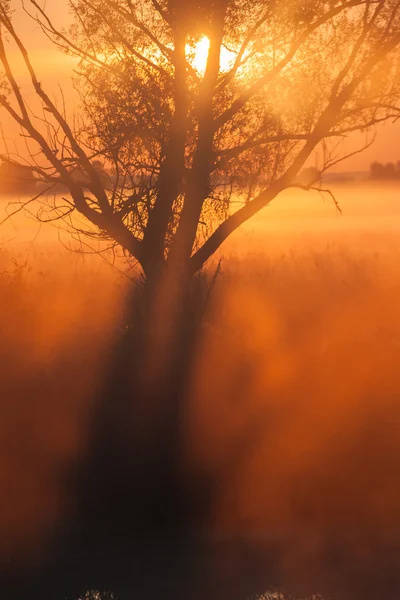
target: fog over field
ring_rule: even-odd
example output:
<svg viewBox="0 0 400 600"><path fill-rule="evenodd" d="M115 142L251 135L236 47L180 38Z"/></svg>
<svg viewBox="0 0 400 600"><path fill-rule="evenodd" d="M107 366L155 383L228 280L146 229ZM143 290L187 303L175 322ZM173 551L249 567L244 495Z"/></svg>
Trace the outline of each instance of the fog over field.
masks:
<svg viewBox="0 0 400 600"><path fill-rule="evenodd" d="M219 255L227 258L233 251L243 257L250 252L266 256L278 250L284 252L295 247L300 251L312 249L314 245L321 247L332 243L347 246L351 249L360 249L365 245L365 250L380 252L385 249L387 245L396 244L396 237L400 230L400 187L398 183L365 180L361 182L338 183L327 184L322 187L330 190L333 194L338 206L329 194L315 191L288 190L283 193L251 220L244 224L221 249ZM57 222L53 224L39 223L33 218L29 219L25 211L21 211L2 224L0 240L3 245L14 252L28 252L42 248L52 252L58 253L63 251L58 239L75 248L70 236L63 232L64 228ZM2 219L16 210L20 201L25 199L17 196L10 198L1 195L0 199L1 215ZM233 202L233 211L237 208ZM31 212L35 214L34 205Z"/></svg>
<svg viewBox="0 0 400 600"><path fill-rule="evenodd" d="M260 558L236 543L222 559L209 552L204 569L216 571L226 593L232 585L232 599L247 576L255 582L267 568L272 583L295 591L335 593L338 598L357 598L360 590L385 590L395 564L400 502L399 394L400 324L397 295L400 289L400 185L365 182L331 186L342 211L341 216L330 197L291 189L233 236L208 267L212 275L223 257L207 312L207 323L189 385L189 398L185 418L185 455L189 470L198 468L213 484L212 512L205 528L213 540L264 539L274 545L273 560ZM102 383L110 350L115 341L128 279L98 256L68 252L59 241L57 228L27 220L22 214L2 225L0 319L2 335L0 373L3 395L0 455L8 458L0 467L7 491L0 501L0 559L30 566L49 551L47 544L55 530L73 518L75 498L70 483L71 473L87 451L97 391Z"/></svg>
<svg viewBox="0 0 400 600"><path fill-rule="evenodd" d="M400 585L400 151L400 0L0 0L0 600L399 600Z"/></svg>

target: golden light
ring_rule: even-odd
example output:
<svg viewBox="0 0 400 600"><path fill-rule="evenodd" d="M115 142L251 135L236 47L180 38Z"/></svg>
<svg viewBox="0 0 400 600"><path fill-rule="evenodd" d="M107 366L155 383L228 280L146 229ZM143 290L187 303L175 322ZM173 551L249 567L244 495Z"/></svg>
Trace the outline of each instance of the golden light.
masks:
<svg viewBox="0 0 400 600"><path fill-rule="evenodd" d="M206 69L210 45L210 39L204 35L194 46L187 45L186 50L189 62L201 75L204 75ZM226 72L233 66L236 56L236 54L223 46L221 50L220 59L220 65L221 71Z"/></svg>

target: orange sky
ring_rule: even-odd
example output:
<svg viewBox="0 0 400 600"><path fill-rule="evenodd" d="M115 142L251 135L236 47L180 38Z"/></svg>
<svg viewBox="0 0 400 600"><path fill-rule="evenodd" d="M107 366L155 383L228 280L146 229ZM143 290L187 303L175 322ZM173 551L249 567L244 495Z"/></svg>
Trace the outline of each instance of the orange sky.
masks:
<svg viewBox="0 0 400 600"><path fill-rule="evenodd" d="M23 12L21 0L11 0L11 6L15 10L14 19L15 24L31 54L32 61L37 70L39 78L43 85L51 87L55 94L60 83L71 110L74 104L73 92L71 84L71 77L74 64L73 59L64 55L55 49L42 33L37 25ZM368 170L370 164L374 159L382 162L395 161L400 158L400 123L394 124L388 123L384 126L379 128L378 138L371 148L339 165L335 170ZM46 5L48 13L58 27L66 26L70 18L66 0L47 0ZM8 139L16 136L16 131L13 125L4 121L2 116L2 126ZM346 151L354 149L362 143L363 137L355 135L346 147ZM28 80L20 62L16 62L18 74L21 78L22 86ZM29 1L26 1L25 5L29 7Z"/></svg>

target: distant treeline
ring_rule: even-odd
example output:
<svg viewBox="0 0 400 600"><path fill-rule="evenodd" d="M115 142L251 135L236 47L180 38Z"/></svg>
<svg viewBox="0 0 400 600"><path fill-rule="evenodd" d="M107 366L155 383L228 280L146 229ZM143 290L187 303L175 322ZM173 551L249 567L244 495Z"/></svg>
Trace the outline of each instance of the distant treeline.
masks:
<svg viewBox="0 0 400 600"><path fill-rule="evenodd" d="M400 180L400 160L395 163L391 162L384 164L374 161L370 166L370 178L376 180Z"/></svg>
<svg viewBox="0 0 400 600"><path fill-rule="evenodd" d="M67 192L67 188L60 183L51 184L41 181L37 178L33 169L15 163L3 161L0 165L0 195L19 194L27 195L42 192L51 186L51 193L63 193ZM93 161L92 165L98 172L105 184L107 179L112 180L100 161ZM85 174L77 170L71 173L71 177L77 181L84 182L88 180Z"/></svg>
<svg viewBox="0 0 400 600"><path fill-rule="evenodd" d="M313 166L303 168L296 177L294 181L295 184L299 184L305 186L317 186L323 183L349 183L358 180L363 179L362 174L358 172L322 172Z"/></svg>
<svg viewBox="0 0 400 600"><path fill-rule="evenodd" d="M24 167L13 163L3 162L0 166L0 193L5 194L16 193L27 194L36 190L36 179L33 170L28 167Z"/></svg>

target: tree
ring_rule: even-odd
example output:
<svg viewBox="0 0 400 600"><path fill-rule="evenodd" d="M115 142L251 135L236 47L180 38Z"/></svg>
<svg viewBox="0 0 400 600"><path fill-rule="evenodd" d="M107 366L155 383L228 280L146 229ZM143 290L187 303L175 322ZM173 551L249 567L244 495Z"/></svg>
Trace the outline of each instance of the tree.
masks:
<svg viewBox="0 0 400 600"><path fill-rule="evenodd" d="M138 262L145 277L146 323L134 340L137 362L134 371L124 345L116 359L112 390L108 389L103 427L110 428L112 413L124 426L134 420L115 405L132 395L126 377L134 379L138 415L147 423L149 407L158 413L149 428L158 447L135 489L151 489L142 499L139 520L158 517L168 528L173 518L185 522L176 470L182 398L189 357L188 320L179 323L188 306L193 278L233 232L290 186L315 187L316 182L296 183L296 177L316 151L319 155L319 175L344 158L341 142L355 131L364 131L369 145L375 124L400 116L400 1L396 0L169 0L67 0L75 19L71 30L58 29L38 0L28 1L33 17L56 46L80 60L76 85L81 98L81 113L76 119L44 89L32 65L26 47L14 27L7 0L0 0L0 59L2 66L0 97L1 112L20 126L30 154L30 167L48 190L61 183L70 193L50 204L48 218L66 220L71 227L122 248L127 257ZM95 492L86 514L97 515L100 506L112 503L126 531L126 514L132 514L132 494L118 493L116 484L109 494ZM31 110L9 56L10 48L16 46L23 58L36 99L35 108ZM104 486L106 467L113 476L117 471L108 446L99 442L100 472ZM117 434L113 440L119 458L126 454L125 467L133 462ZM208 48L203 65L198 56L198 47ZM88 225L78 227L73 218L76 212ZM166 507L161 517L156 509L161 497ZM4 150L3 159L19 161Z"/></svg>
<svg viewBox="0 0 400 600"><path fill-rule="evenodd" d="M337 143L354 131L370 129L378 122L398 116L400 19L397 1L351 0L335 2L271 2L267 0L226 0L182 3L175 0L82 0L69 2L76 21L70 31L58 30L36 0L30 2L35 18L54 43L80 59L79 89L83 108L81 125L74 128L42 87L2 0L0 57L3 67L1 106L21 126L31 145L33 157L38 150L43 160L30 163L39 178L49 184L63 183L70 192L68 216L76 211L85 217L101 238L113 241L140 263L147 279L156 278L167 268L191 276L200 269L233 231L275 198L284 189L289 186L315 149L321 149L320 173L343 158ZM21 52L44 113L38 120L30 112L8 59L7 37L12 39ZM192 59L197 43L206 35L211 40L203 69ZM113 177L101 177L92 160L103 160ZM65 218L65 202L61 208L54 207L56 217ZM75 171L84 174L83 183L72 176Z"/></svg>
<svg viewBox="0 0 400 600"><path fill-rule="evenodd" d="M399 179L400 175L400 166L398 160L397 164L392 163L382 164L378 162L373 162L370 166L370 175L371 179L382 180L394 180Z"/></svg>

